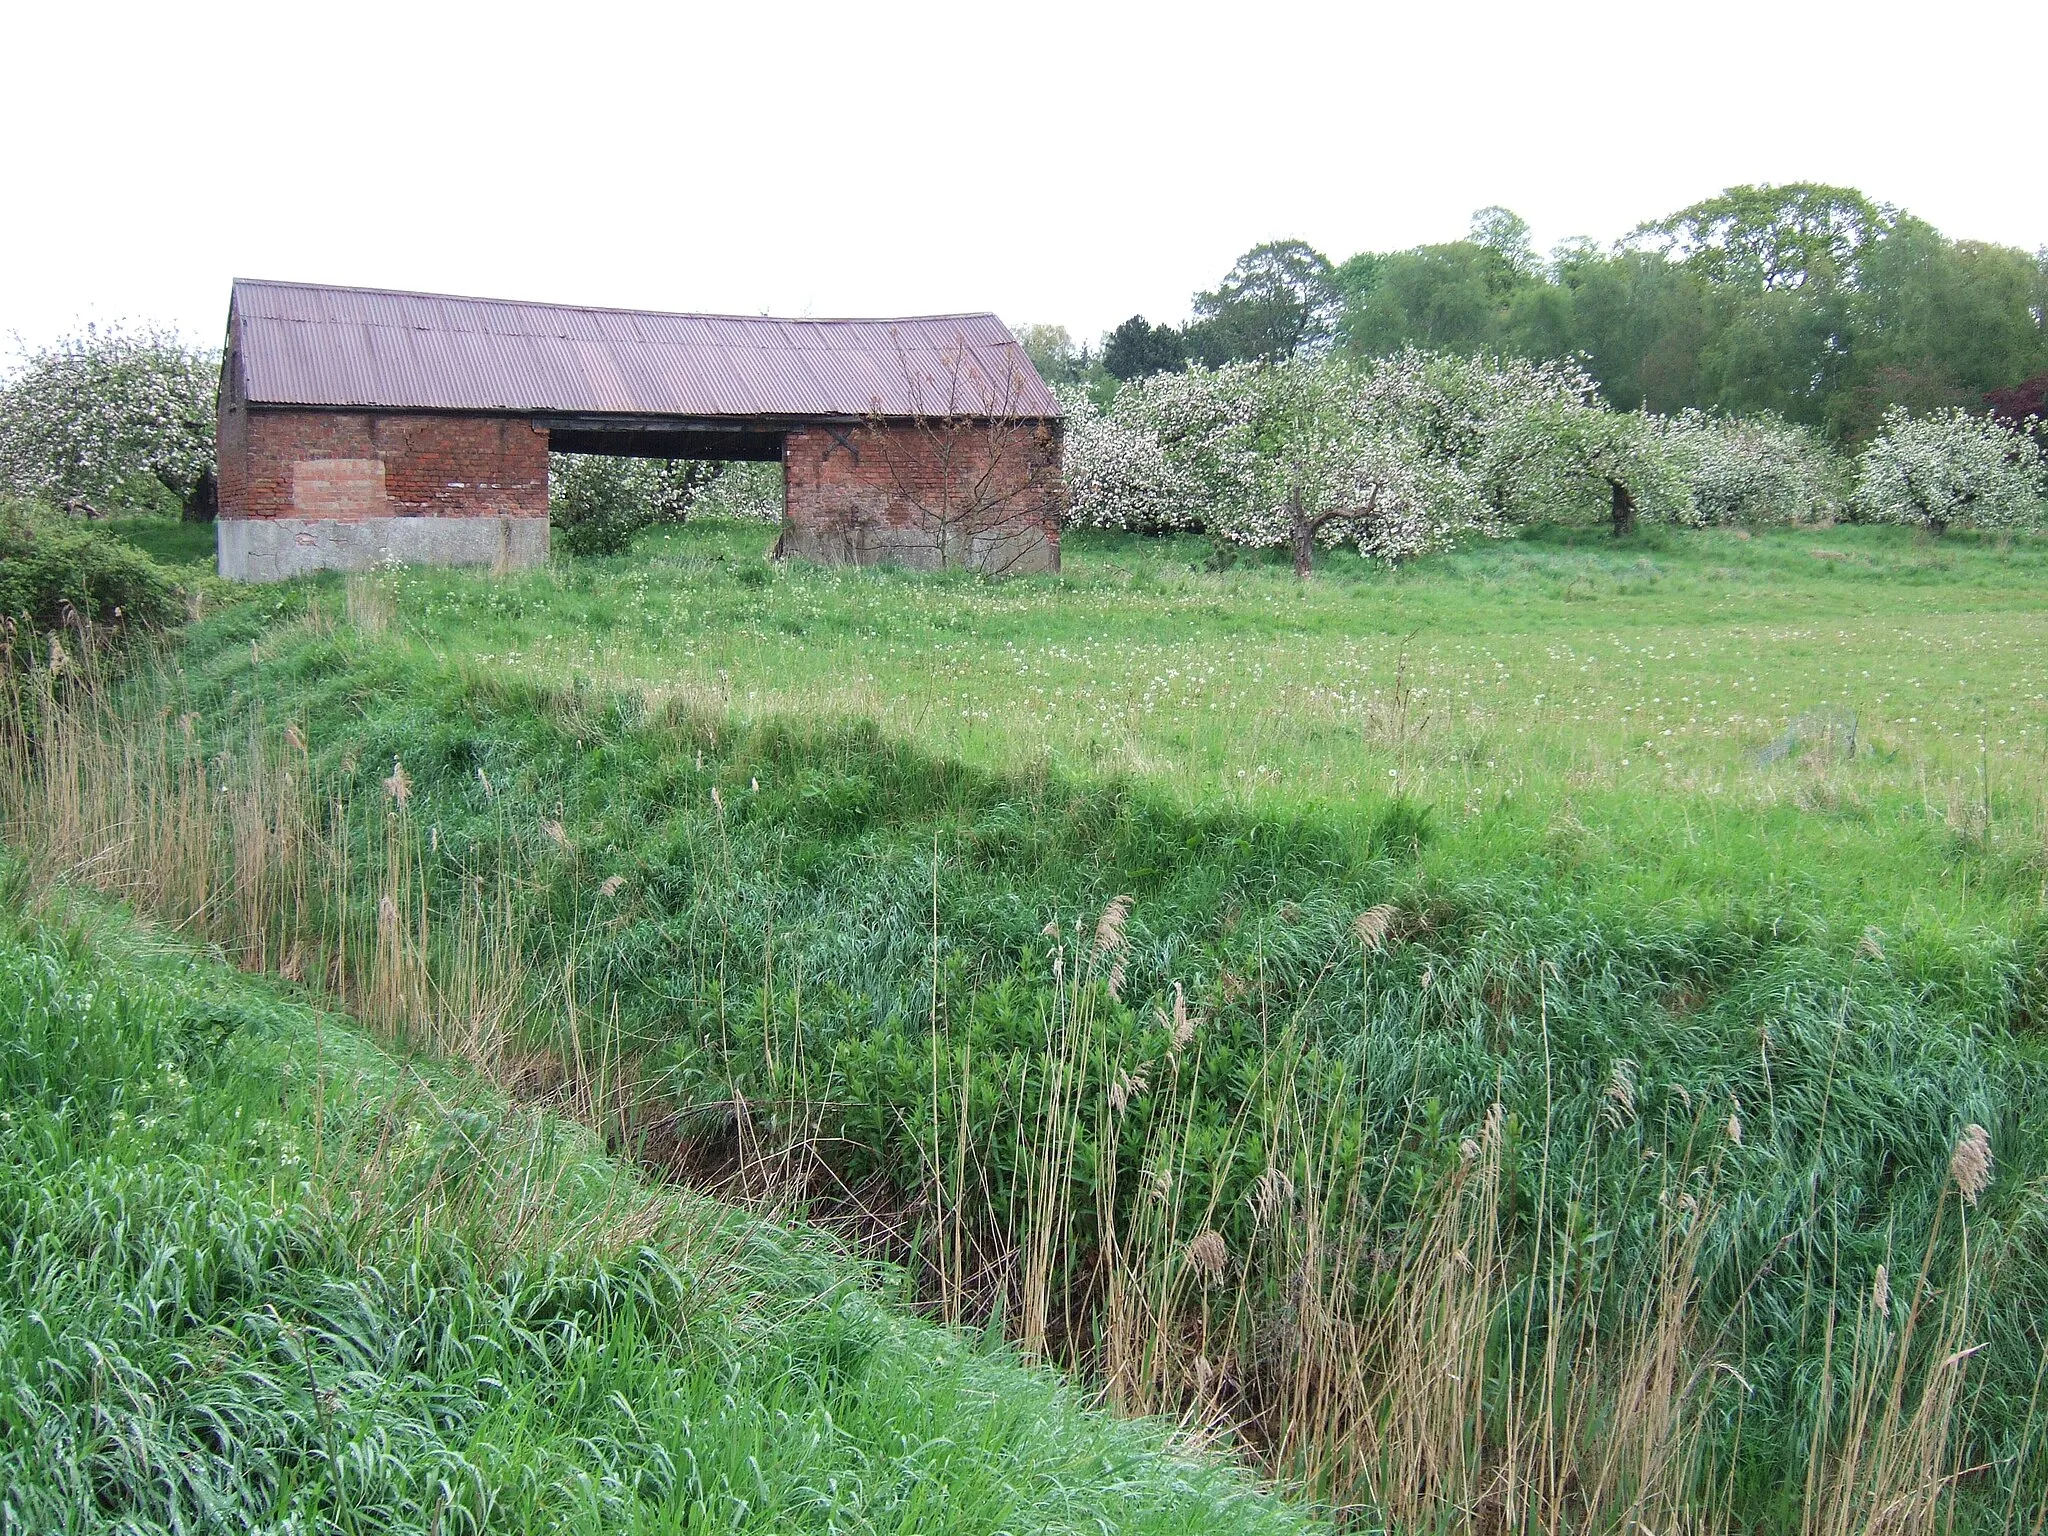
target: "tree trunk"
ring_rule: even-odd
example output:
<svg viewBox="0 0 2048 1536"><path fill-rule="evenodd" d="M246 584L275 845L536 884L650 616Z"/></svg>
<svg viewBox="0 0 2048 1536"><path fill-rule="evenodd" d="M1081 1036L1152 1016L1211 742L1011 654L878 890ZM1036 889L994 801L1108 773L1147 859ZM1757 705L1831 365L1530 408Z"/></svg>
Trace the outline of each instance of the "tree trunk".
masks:
<svg viewBox="0 0 2048 1536"><path fill-rule="evenodd" d="M1618 479L1610 477L1611 519L1611 533L1616 538L1627 536L1635 530L1637 518L1637 508L1635 500L1629 488Z"/></svg>
<svg viewBox="0 0 2048 1536"><path fill-rule="evenodd" d="M1289 536L1295 574L1298 579L1305 580L1311 575L1315 526L1303 506L1298 491L1290 490L1288 500L1289 522Z"/></svg>
<svg viewBox="0 0 2048 1536"><path fill-rule="evenodd" d="M215 470L208 468L202 472L197 482L182 498L182 522L204 524L215 522L218 509L218 484Z"/></svg>

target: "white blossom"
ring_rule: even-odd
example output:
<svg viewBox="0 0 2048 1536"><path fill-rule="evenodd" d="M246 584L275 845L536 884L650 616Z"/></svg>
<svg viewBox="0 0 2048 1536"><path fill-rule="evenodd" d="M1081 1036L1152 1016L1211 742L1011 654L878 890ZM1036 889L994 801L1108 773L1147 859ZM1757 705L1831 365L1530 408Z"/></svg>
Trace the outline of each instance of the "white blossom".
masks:
<svg viewBox="0 0 2048 1536"><path fill-rule="evenodd" d="M1874 522L1917 523L1938 533L1950 526L1993 529L2040 528L2047 520L2048 471L2039 443L1994 418L1974 417L1958 409L1917 417L1895 405L1885 416L1882 429L1863 454L1853 499L1858 514Z"/></svg>
<svg viewBox="0 0 2048 1536"><path fill-rule="evenodd" d="M160 505L166 491L182 500L194 496L214 465L215 407L220 361L217 351L187 347L175 334L163 330L90 327L26 358L0 392L0 488L57 505L83 503L99 507Z"/></svg>
<svg viewBox="0 0 2048 1536"><path fill-rule="evenodd" d="M1838 462L1811 432L1769 414L1745 418L1714 416L1690 408L1660 423L1667 450L1688 494L1668 510L1672 520L1691 526L1785 523L1833 518L1842 511Z"/></svg>

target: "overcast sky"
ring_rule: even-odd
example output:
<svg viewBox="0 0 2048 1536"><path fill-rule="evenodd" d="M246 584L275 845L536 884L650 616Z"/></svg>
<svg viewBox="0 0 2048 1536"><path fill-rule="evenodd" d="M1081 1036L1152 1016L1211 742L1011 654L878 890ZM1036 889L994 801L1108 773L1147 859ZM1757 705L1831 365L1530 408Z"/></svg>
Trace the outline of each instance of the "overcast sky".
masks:
<svg viewBox="0 0 2048 1536"><path fill-rule="evenodd" d="M1603 240L1733 183L1808 179L1851 184L1961 235L2036 247L2048 242L2048 177L2037 156L2043 16L2037 2L1964 6L1776 3L1291 5L941 4L385 5L34 4L13 13L0 66L0 128L9 152L0 191L0 333L44 342L85 319L156 319L215 342L234 275L668 309L830 315L996 310L1009 322L1056 321L1090 337L1134 312L1173 320L1253 242L1298 235L1334 257L1459 236L1475 207L1500 202L1529 219L1542 249L1575 234Z"/></svg>

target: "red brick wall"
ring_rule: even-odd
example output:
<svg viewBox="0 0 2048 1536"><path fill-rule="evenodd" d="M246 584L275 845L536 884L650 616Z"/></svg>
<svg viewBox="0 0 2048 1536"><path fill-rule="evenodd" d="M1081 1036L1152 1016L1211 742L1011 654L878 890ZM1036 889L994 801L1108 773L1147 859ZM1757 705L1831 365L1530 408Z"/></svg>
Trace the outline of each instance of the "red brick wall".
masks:
<svg viewBox="0 0 2048 1536"><path fill-rule="evenodd" d="M548 437L521 418L478 416L248 408L238 400L222 399L219 441L222 517L314 517L506 515L547 516Z"/></svg>
<svg viewBox="0 0 2048 1536"><path fill-rule="evenodd" d="M1056 423L905 424L793 430L786 436L785 550L805 558L863 564L889 561L917 567L970 564L987 569L1058 569L1060 435Z"/></svg>

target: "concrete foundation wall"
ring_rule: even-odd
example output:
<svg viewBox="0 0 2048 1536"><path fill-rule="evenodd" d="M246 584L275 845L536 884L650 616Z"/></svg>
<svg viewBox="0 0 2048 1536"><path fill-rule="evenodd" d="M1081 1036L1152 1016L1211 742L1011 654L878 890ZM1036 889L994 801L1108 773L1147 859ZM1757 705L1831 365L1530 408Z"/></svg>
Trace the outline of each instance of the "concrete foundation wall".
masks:
<svg viewBox="0 0 2048 1536"><path fill-rule="evenodd" d="M785 439L786 498L781 550L786 555L822 563L895 564L914 569L964 567L1001 575L1059 569L1060 443L1058 423L912 423L790 430Z"/></svg>
<svg viewBox="0 0 2048 1536"><path fill-rule="evenodd" d="M223 577L254 582L277 581L322 570L362 571L384 563L487 566L503 570L545 563L549 552L549 523L544 516L447 516L330 518L310 517L222 518L216 522L218 570Z"/></svg>

